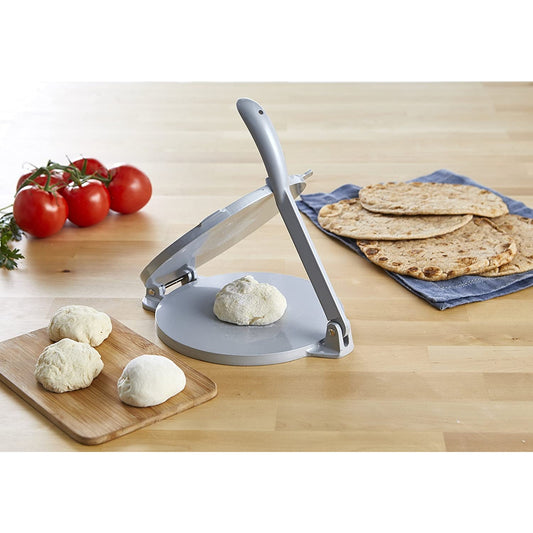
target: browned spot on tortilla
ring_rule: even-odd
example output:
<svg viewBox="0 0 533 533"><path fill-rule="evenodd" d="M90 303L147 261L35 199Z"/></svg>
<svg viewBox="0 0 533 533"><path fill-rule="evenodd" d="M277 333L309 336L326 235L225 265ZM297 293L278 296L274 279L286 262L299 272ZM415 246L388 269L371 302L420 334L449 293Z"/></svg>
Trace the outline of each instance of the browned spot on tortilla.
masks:
<svg viewBox="0 0 533 533"><path fill-rule="evenodd" d="M460 257L462 258L458 258L456 262L465 265L471 265L475 263L476 262L476 258L472 257Z"/></svg>
<svg viewBox="0 0 533 533"><path fill-rule="evenodd" d="M441 269L437 267L428 267L423 270L423 274L427 277L429 278L436 277L441 271Z"/></svg>

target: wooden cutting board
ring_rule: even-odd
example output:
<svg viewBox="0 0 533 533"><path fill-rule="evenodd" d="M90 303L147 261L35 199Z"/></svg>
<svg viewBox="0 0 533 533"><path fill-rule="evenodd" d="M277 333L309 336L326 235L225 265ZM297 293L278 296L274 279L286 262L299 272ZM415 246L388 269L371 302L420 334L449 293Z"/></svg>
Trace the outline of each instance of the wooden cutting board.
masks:
<svg viewBox="0 0 533 533"><path fill-rule="evenodd" d="M46 327L0 343L0 380L61 429L78 442L89 445L99 444L131 432L200 404L216 396L217 390L215 383L183 362L181 357L174 352L159 347L134 332L116 320L112 319L113 330L109 337L97 348L105 367L88 388L64 393L54 393L46 390L35 380L34 371L37 358L46 346L50 344ZM184 390L160 405L141 408L129 406L120 401L117 390L117 381L127 363L132 359L143 354L163 355L174 361L186 374L186 386Z"/></svg>

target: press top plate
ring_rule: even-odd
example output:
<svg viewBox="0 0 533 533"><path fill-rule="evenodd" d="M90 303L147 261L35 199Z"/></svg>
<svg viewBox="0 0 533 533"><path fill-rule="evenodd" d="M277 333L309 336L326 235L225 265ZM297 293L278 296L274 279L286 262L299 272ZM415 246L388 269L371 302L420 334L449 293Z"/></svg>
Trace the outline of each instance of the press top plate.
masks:
<svg viewBox="0 0 533 533"><path fill-rule="evenodd" d="M155 288L170 284L178 279L186 270L194 270L231 247L255 231L273 217L278 211L271 189L266 185L233 202L228 206L213 213L157 255L144 269L141 274L141 278L147 288ZM305 181L313 172L309 170L303 174L289 176L290 189L292 194L295 198L305 189Z"/></svg>

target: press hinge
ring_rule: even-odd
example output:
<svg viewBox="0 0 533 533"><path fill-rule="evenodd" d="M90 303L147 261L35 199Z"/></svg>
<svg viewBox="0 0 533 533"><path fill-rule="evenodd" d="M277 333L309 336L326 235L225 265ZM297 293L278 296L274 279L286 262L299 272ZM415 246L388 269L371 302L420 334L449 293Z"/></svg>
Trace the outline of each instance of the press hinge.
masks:
<svg viewBox="0 0 533 533"><path fill-rule="evenodd" d="M143 308L154 313L159 303L165 295L167 289L175 284L180 283L183 285L196 279L196 274L194 270L190 268L185 268L176 272L176 278L173 279L164 284L158 285L147 285L145 295L142 301Z"/></svg>
<svg viewBox="0 0 533 533"><path fill-rule="evenodd" d="M344 336L341 327L336 321L329 321L326 328L326 336L314 346L308 349L307 353L311 356L330 358L340 358L352 352L354 347L353 339L349 331Z"/></svg>

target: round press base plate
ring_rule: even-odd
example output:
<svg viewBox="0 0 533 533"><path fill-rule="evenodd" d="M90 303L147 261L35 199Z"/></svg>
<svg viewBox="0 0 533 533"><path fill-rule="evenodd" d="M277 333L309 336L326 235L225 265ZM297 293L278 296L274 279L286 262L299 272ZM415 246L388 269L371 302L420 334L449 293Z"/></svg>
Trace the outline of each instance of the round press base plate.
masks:
<svg viewBox="0 0 533 533"><path fill-rule="evenodd" d="M245 272L199 278L176 289L163 297L156 310L155 315L158 336L167 345L181 354L200 360L227 365L265 365L281 363L305 357L308 349L314 346L325 336L327 320L311 283L305 279L277 273ZM264 326L240 326L220 321L213 313L213 306L216 294L225 285L246 275L251 275L259 282L268 283L277 287L287 300L287 308L283 316L275 323Z"/></svg>

